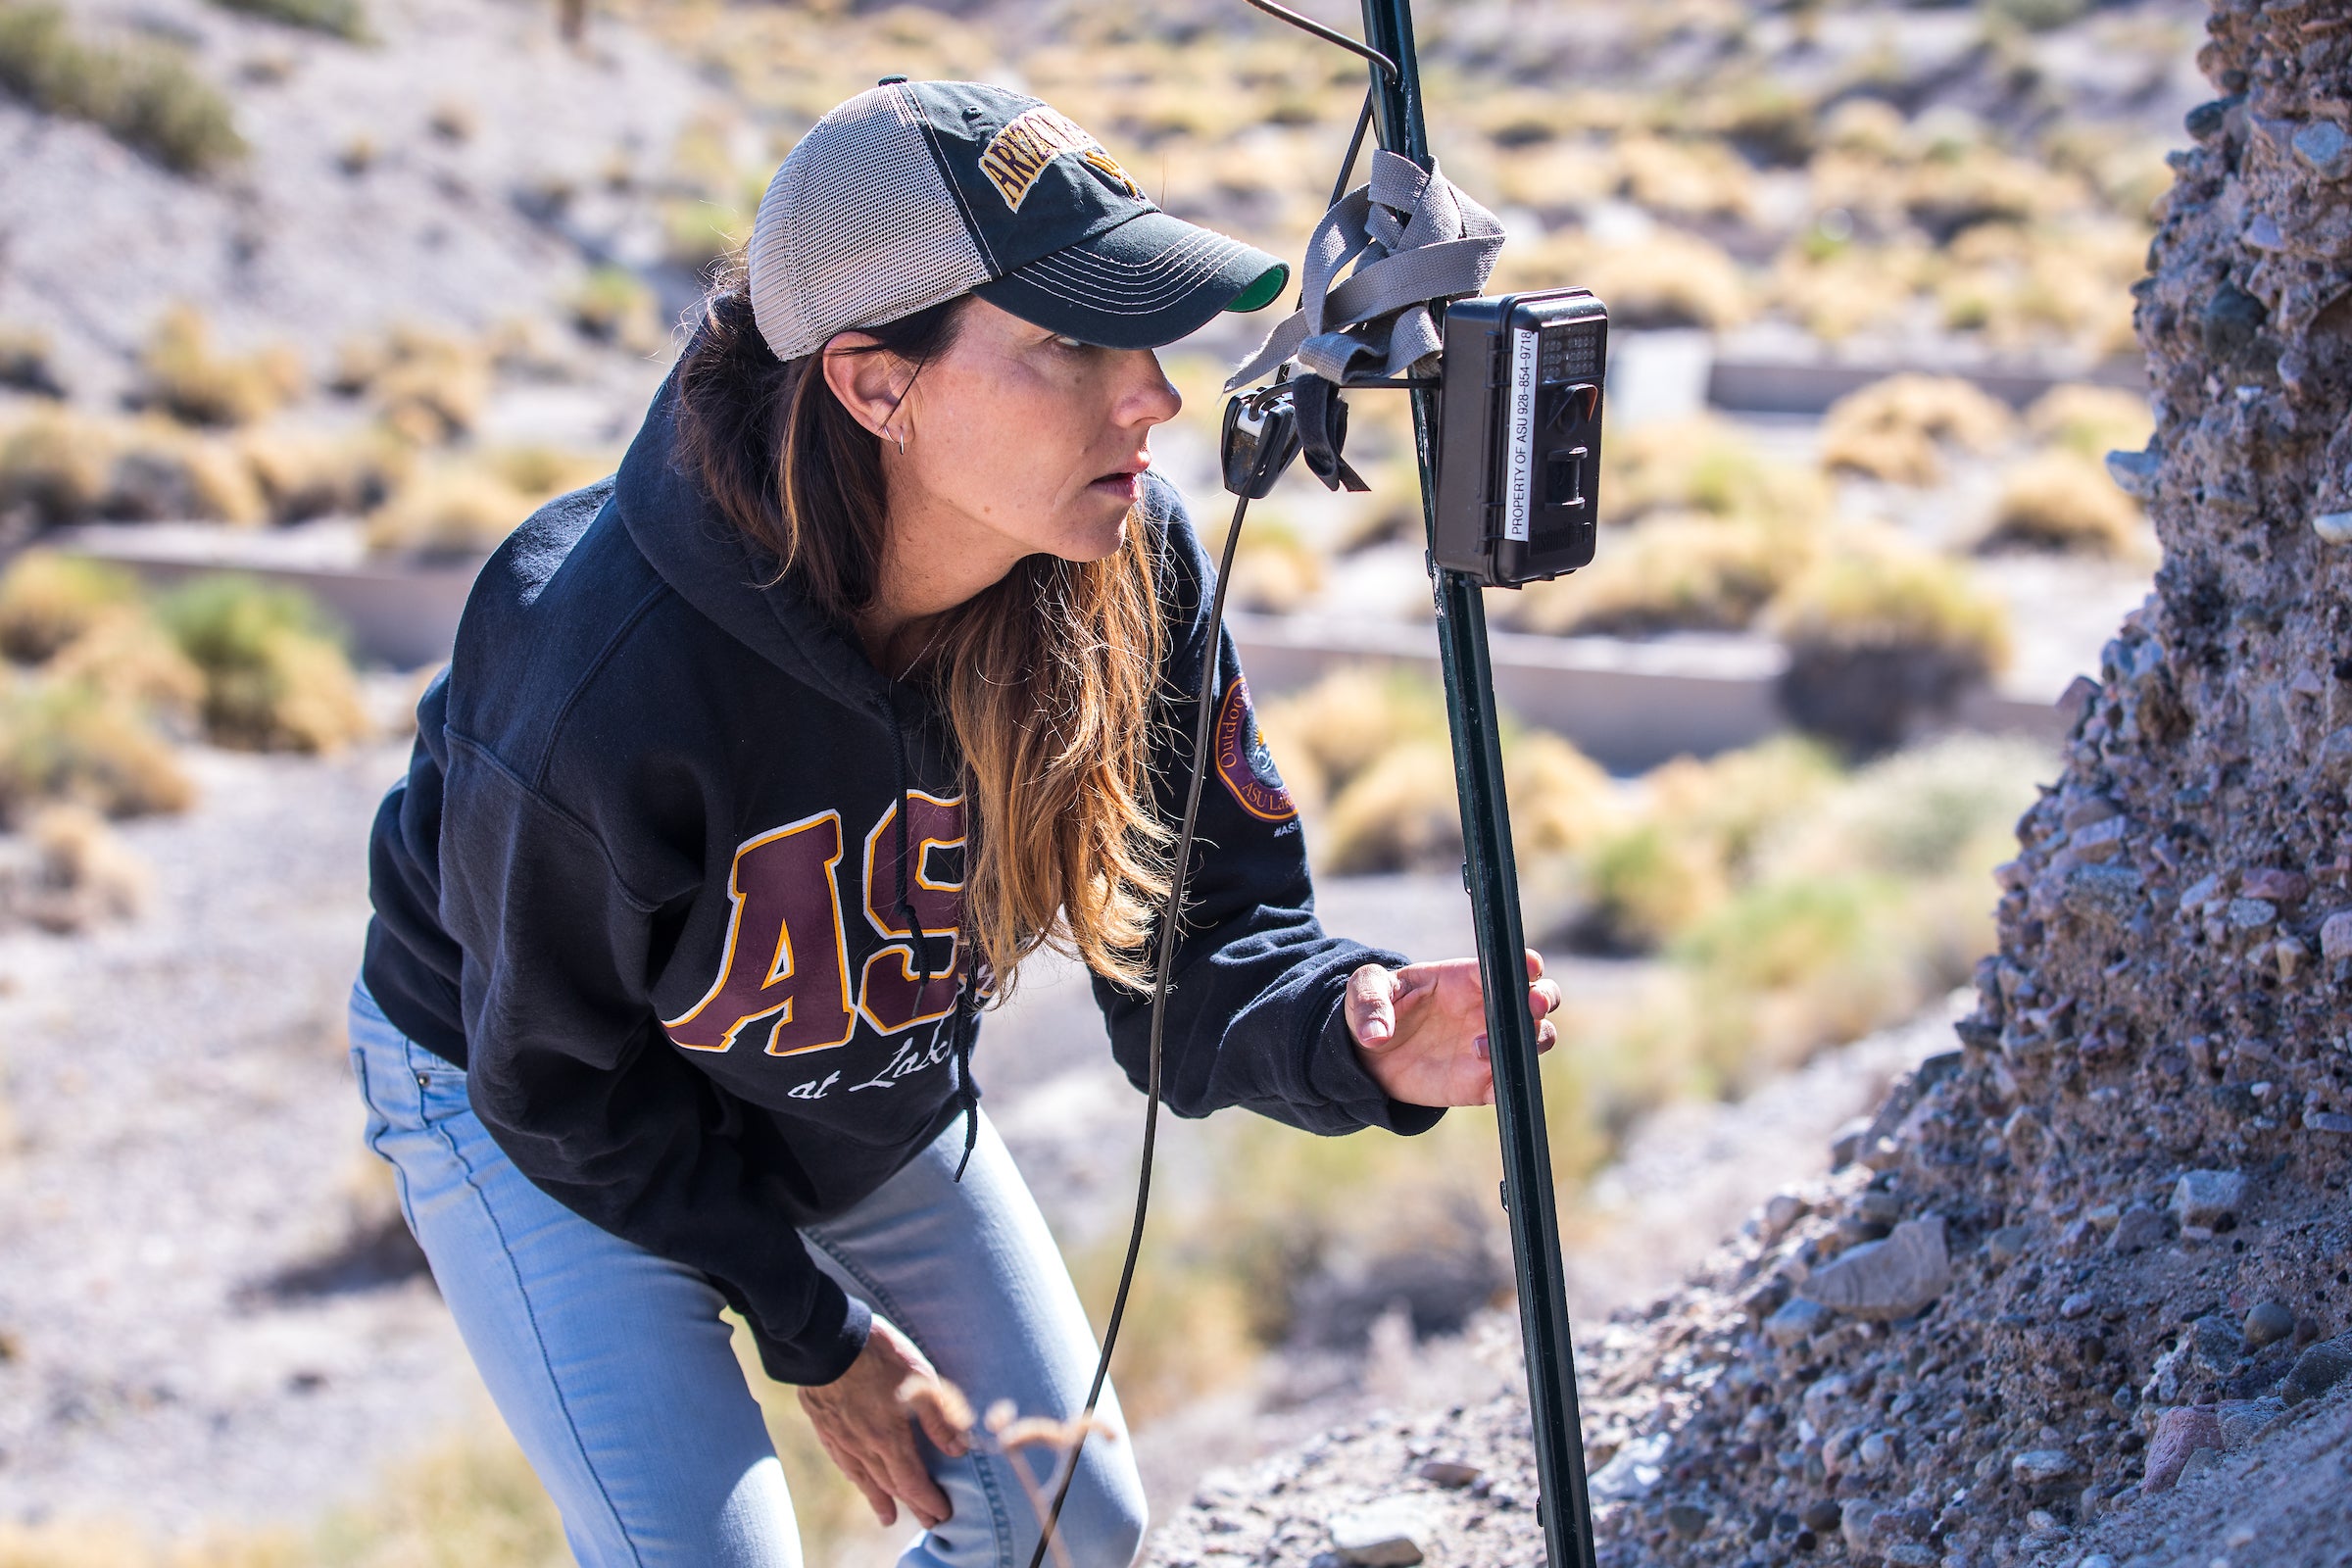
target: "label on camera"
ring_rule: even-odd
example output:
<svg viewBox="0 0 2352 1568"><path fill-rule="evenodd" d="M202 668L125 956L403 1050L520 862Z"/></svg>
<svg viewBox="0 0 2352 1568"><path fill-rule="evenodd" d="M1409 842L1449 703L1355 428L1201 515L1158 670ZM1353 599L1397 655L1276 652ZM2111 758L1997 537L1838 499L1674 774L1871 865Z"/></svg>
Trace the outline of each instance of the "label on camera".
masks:
<svg viewBox="0 0 2352 1568"><path fill-rule="evenodd" d="M1514 327L1505 432L1507 452L1503 505L1504 538L1525 543L1531 538L1536 400L1540 332Z"/></svg>

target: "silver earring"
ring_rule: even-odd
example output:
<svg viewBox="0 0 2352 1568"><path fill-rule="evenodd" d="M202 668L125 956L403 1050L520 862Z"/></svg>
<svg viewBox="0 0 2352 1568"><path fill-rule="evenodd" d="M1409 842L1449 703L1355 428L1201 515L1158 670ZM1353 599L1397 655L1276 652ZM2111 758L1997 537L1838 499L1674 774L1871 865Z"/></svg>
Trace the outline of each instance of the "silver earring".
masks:
<svg viewBox="0 0 2352 1568"><path fill-rule="evenodd" d="M892 432L886 426L882 433L889 435L895 440L900 455L904 456L906 451L906 440L903 432Z"/></svg>

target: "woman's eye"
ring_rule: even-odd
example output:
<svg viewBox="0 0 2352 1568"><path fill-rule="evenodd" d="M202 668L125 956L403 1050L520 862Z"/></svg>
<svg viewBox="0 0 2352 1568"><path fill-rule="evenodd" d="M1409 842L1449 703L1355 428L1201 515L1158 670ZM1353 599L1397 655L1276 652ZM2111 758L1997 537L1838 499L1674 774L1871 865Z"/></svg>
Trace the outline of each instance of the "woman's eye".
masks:
<svg viewBox="0 0 2352 1568"><path fill-rule="evenodd" d="M1089 346L1081 340L1070 336L1055 334L1050 340L1056 346L1064 349L1075 350L1082 350Z"/></svg>

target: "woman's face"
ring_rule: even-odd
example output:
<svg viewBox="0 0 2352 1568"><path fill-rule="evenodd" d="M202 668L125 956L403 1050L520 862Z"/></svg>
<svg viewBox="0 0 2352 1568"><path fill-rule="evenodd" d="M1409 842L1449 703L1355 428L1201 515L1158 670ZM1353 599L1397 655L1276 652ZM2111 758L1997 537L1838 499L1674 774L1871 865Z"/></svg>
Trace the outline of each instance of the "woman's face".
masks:
<svg viewBox="0 0 2352 1568"><path fill-rule="evenodd" d="M1113 350L1077 343L974 298L961 310L951 345L924 364L897 413L885 413L911 368L881 355L845 368L861 383L882 372L889 396L846 402L884 434L882 449L894 529L906 530L927 549L968 550L975 556L1001 558L1000 573L1022 556L1042 552L1077 562L1103 559L1120 548L1127 512L1137 498L1151 428L1176 416L1182 401L1150 350Z"/></svg>

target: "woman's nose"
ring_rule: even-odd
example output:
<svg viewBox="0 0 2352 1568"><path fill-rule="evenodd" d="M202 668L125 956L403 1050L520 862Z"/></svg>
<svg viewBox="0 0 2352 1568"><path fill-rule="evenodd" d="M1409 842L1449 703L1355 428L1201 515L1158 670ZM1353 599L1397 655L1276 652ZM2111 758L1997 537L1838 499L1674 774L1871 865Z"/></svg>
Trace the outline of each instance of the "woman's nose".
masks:
<svg viewBox="0 0 2352 1568"><path fill-rule="evenodd" d="M1153 350L1129 350L1128 361L1122 368L1125 376L1121 400L1122 422L1149 425L1171 420L1182 408L1182 395L1165 374Z"/></svg>

